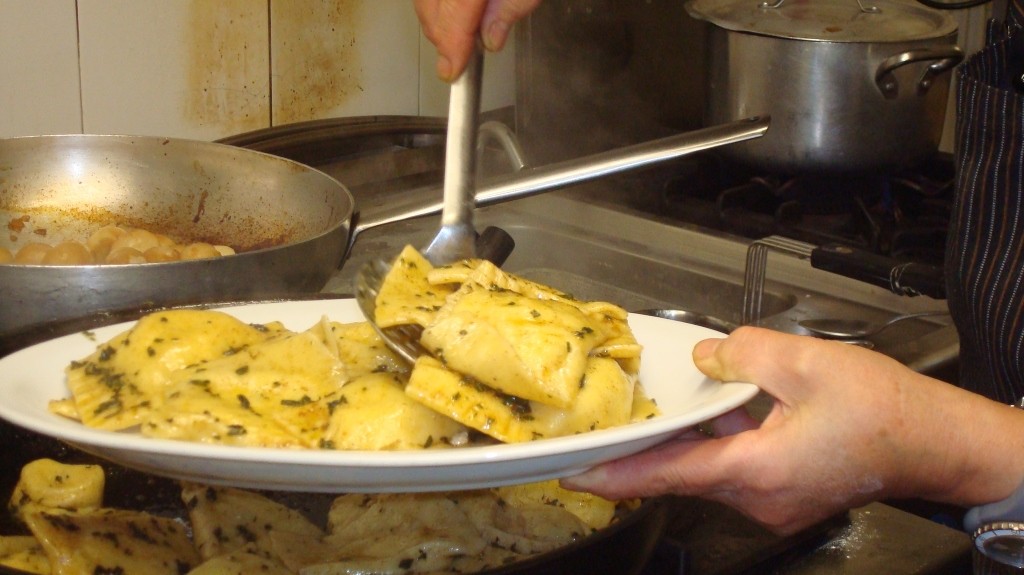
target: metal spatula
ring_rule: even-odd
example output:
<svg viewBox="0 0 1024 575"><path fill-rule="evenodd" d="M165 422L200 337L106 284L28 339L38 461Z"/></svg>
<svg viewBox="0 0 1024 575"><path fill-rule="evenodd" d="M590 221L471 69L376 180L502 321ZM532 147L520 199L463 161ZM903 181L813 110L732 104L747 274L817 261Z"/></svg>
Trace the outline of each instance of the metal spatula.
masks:
<svg viewBox="0 0 1024 575"><path fill-rule="evenodd" d="M477 233L473 223L473 212L475 205L476 145L483 66L483 51L478 44L464 72L452 85L448 119L441 228L422 253L436 267L477 256ZM376 260L365 265L356 276L356 298L362 312L389 348L411 363L426 352L419 343L422 328L416 324L383 328L377 325L375 318L376 298L381 285L391 266L390 261Z"/></svg>

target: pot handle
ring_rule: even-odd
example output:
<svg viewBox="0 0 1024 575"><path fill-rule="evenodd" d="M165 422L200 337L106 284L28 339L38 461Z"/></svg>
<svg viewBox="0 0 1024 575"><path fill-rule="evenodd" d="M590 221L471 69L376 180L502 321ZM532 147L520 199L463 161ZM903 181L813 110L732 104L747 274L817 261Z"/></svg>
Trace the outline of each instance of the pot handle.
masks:
<svg viewBox="0 0 1024 575"><path fill-rule="evenodd" d="M917 62L935 60L932 64L928 65L917 84L917 92L920 96L927 92L936 76L954 67L962 61L964 57L962 50L957 46L949 46L941 48L926 48L908 51L886 58L879 66L875 74L875 82L881 92L886 99L895 99L898 94L898 83L893 72L902 66Z"/></svg>

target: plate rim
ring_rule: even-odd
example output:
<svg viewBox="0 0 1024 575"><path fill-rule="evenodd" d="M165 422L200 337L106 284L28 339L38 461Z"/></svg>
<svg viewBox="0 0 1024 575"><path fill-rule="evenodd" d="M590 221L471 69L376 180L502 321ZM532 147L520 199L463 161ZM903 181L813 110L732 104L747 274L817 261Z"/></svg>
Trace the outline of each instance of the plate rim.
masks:
<svg viewBox="0 0 1024 575"><path fill-rule="evenodd" d="M544 460L570 453L593 452L672 434L743 405L756 395L759 389L751 383L711 381L705 377L705 381L721 387L728 401L677 414L657 416L651 419L583 434L550 438L531 442L433 450L376 451L370 450L328 450L246 447L146 437L137 433L93 429L48 412L55 419L47 420L10 408L6 402L0 404L0 418L39 434L54 438L90 452L102 451L102 457L129 467L134 464L108 454L122 452L137 456L168 456L220 461L226 460L229 466L248 465L293 465L321 469L345 469L360 468L394 472L403 469L421 470L433 467L470 467L492 463L513 464L533 459ZM218 306L207 308L235 315L256 314L281 308L316 304L323 308L322 316L338 315L339 306L357 307L352 297L326 300L281 300ZM14 362L23 356L70 338L81 337L87 332L118 333L134 325L137 320L131 320L62 335L39 342L0 358L0 367ZM724 337L722 333L700 326L642 314L630 313L629 320L655 324L684 326L706 337ZM93 339L96 345L110 338L105 336ZM344 488L344 479L339 477L340 488ZM550 467L542 470L551 475ZM0 381L0 391L6 386Z"/></svg>

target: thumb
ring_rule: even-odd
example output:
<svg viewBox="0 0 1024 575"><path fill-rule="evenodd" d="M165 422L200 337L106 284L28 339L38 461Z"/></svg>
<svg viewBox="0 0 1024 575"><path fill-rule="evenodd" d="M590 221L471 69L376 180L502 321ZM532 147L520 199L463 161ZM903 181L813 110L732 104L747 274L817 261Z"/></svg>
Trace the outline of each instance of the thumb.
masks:
<svg viewBox="0 0 1024 575"><path fill-rule="evenodd" d="M479 33L480 22L487 4L486 0L436 0L432 2L416 2L415 8L423 27L423 31L427 38L436 46L438 53L436 68L438 76L445 81L451 82L459 76L468 62Z"/></svg>
<svg viewBox="0 0 1024 575"><path fill-rule="evenodd" d="M711 339L698 342L693 349L692 358L697 368L709 378L727 382L746 382L754 384L773 396L780 399L788 396L787 388L802 364L802 358L813 344L808 338L782 333L767 329L745 326L734 330L726 339Z"/></svg>
<svg viewBox="0 0 1024 575"><path fill-rule="evenodd" d="M692 351L692 357L695 364L700 371L710 378L720 380L725 380L726 367L722 365L721 361L717 354L718 350L724 339L715 338L700 341L695 345Z"/></svg>

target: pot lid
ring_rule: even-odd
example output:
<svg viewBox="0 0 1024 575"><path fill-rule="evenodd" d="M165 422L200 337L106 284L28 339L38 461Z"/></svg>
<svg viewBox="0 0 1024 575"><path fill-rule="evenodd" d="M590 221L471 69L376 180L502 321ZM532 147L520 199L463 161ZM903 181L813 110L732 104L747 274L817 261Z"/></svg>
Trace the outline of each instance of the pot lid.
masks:
<svg viewBox="0 0 1024 575"><path fill-rule="evenodd" d="M908 0L691 0L686 3L686 10L695 18L710 22L728 30L792 39L834 42L896 42L935 39L957 32L957 23L945 13Z"/></svg>

